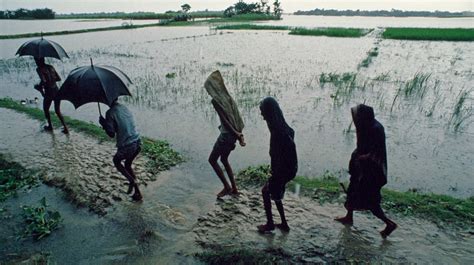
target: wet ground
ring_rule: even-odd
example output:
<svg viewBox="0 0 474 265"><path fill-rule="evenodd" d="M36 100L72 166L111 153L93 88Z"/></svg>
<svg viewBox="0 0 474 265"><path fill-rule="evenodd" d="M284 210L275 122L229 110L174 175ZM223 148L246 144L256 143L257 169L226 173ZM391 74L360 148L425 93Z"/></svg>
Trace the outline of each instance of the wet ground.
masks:
<svg viewBox="0 0 474 265"><path fill-rule="evenodd" d="M294 262L322 263L347 262L380 263L439 264L472 264L474 260L474 236L466 232L454 232L442 229L425 220L389 215L399 226L388 239L382 239L379 233L384 227L383 222L368 213L355 213L353 226L349 227L333 221L333 218L346 214L341 204L328 204L322 205L308 198L293 196L292 192L287 192L284 201L285 212L291 229L289 233L282 232L277 229L273 233L262 235L257 232L256 225L266 223L265 215L261 201L261 196L258 190L244 191L239 198L230 198L217 202L213 209L206 215L200 218L196 226L193 230L196 235L196 241L205 248L212 249L215 245L227 248L241 248L254 251L277 250L291 257ZM276 223L280 221L275 205L273 211Z"/></svg>
<svg viewBox="0 0 474 265"><path fill-rule="evenodd" d="M109 160L114 152L114 146L108 142L100 143L96 140L72 131L70 136L65 136L57 128L52 134L40 130L42 124L10 110L0 109L1 122L4 126L1 132L0 152L28 167L47 170L47 179L61 179L59 187L55 181L47 183L58 186L53 188L41 185L28 192L20 191L18 197L10 199L2 205L8 211L1 213L0 241L4 242L0 251L0 257L13 263L29 259L38 253L49 253L50 260L62 264L168 264L172 263L189 264L201 263L192 255L215 245L227 247L241 247L256 250L278 249L291 256L294 262L320 262L353 261L455 264L470 264L474 262L473 235L468 232L453 230L443 230L428 221L391 215L400 226L389 239L383 241L377 231L383 228L381 222L366 214L355 214L355 226L349 228L332 221L334 217L344 214L342 206L333 204L322 205L305 197L298 198L288 191L284 201L291 230L287 235L277 231L270 235L261 235L256 232L255 225L265 222L259 190L242 190L242 195L236 198L229 197L216 201L212 189L218 190L217 181L207 167L199 169L201 163L191 160L157 176L154 182L147 178L141 157L136 165L143 188L144 202L134 203L127 199L122 180L110 177L116 175ZM50 208L60 211L64 221L62 226L50 236L38 242L27 239L16 240L22 228L20 205L35 205L44 196ZM105 216L96 215L70 200L79 197L93 210L104 209ZM85 168L75 167L62 161L87 161ZM107 177L98 173L86 174L90 168L104 168ZM109 208L100 203L111 197ZM53 149L58 156L50 155Z"/></svg>

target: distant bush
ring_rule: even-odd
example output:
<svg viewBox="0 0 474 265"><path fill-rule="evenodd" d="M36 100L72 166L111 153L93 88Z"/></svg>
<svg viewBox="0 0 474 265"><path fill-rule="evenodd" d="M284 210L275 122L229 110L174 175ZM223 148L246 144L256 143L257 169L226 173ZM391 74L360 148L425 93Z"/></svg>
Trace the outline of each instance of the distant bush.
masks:
<svg viewBox="0 0 474 265"><path fill-rule="evenodd" d="M54 19L55 17L55 12L51 9L47 8L41 9L27 10L29 9L19 8L21 9L13 10L15 11L11 10L0 11L0 19Z"/></svg>

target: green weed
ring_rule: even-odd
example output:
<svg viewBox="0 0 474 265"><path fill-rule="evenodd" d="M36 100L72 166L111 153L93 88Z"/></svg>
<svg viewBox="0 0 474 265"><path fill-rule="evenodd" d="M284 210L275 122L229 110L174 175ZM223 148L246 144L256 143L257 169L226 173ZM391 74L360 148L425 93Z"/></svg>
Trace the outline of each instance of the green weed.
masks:
<svg viewBox="0 0 474 265"><path fill-rule="evenodd" d="M9 197L16 194L18 190L24 187L32 187L38 185L38 179L34 172L31 171L24 168L19 164L15 162L11 162L5 159L4 155L0 154L0 202L5 201Z"/></svg>
<svg viewBox="0 0 474 265"><path fill-rule="evenodd" d="M388 28L382 34L383 38L390 39L415 40L447 41L474 41L474 28Z"/></svg>
<svg viewBox="0 0 474 265"><path fill-rule="evenodd" d="M40 205L38 206L22 206L23 214L24 219L27 226L23 232L23 236L33 236L34 240L39 240L46 236L50 235L53 231L57 229L62 221L62 218L59 212L50 210L47 209L46 199L44 197L39 201Z"/></svg>

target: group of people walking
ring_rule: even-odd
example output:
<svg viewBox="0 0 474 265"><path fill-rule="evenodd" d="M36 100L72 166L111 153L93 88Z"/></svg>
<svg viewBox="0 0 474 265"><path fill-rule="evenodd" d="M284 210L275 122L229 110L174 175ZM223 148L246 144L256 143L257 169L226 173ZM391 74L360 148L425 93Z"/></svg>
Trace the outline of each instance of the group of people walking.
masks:
<svg viewBox="0 0 474 265"><path fill-rule="evenodd" d="M375 118L373 109L369 106L361 104L351 108L353 122L356 128L357 140L357 145L351 156L349 164L350 184L347 190L347 198L344 206L347 210L346 216L334 219L349 226L353 223L353 212L360 210L369 210L386 224L385 229L379 233L385 238L389 235L398 227L393 221L386 217L381 207L381 189L387 182L387 161L384 128ZM290 228L286 218L282 200L284 196L286 184L296 176L298 165L296 146L294 141L295 132L286 122L282 111L276 99L272 97L266 97L260 103L260 112L267 125L270 132L270 146L269 151L271 162L271 175L261 190L267 222L256 227L260 233L267 233L277 228L284 232L288 232ZM214 71L206 81L204 86L212 98L211 102L220 119L219 135L209 156L208 161L223 184L223 188L217 195L218 199L227 195L238 196L239 192L236 183L234 174L228 159L231 152L235 149L237 140L242 147L246 145L243 133L244 126L236 104L226 89L220 71ZM129 181L128 194L133 192L132 199L136 201L142 200L142 196L138 186L132 166L133 161L141 151L141 143L132 114L126 107L115 100L109 107L105 117L100 116L99 123L108 135L116 138L117 151L113 158L113 162L117 170ZM43 58L35 58L40 83L34 87L43 95L43 109L48 125L43 128L49 131L53 129L49 112L50 105L54 102L55 111L64 126L63 131L66 135L69 131L60 112L60 100L55 97L58 90L56 82L61 80L54 67L45 63ZM278 224L274 223L271 203L272 199L275 203L281 220ZM229 179L228 183L224 172L218 162L219 158L222 163Z"/></svg>

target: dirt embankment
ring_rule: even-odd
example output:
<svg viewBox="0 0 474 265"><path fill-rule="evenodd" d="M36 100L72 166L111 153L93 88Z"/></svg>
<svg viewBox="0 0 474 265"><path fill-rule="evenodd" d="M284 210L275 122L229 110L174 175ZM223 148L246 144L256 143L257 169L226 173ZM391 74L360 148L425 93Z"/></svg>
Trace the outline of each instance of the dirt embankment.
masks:
<svg viewBox="0 0 474 265"><path fill-rule="evenodd" d="M39 129L40 123L14 111L0 108L0 121L2 128L0 135L0 153L11 155L13 160L18 162L26 168L42 170L42 179L46 184L63 189L71 200L79 205L84 206L99 214L106 214L107 210L115 201L129 200L129 196L125 193L127 189L126 180L115 168L111 159L117 150L113 142L100 142L96 139L83 135L72 130L70 135L63 135L57 127L52 133L45 132ZM145 185L155 177L150 173L146 169L147 160L143 155L139 155L134 164L135 171L141 185Z"/></svg>
<svg viewBox="0 0 474 265"><path fill-rule="evenodd" d="M217 202L214 209L200 219L193 230L197 243L203 247L205 254L223 262L230 253L247 253L252 257L266 252L270 258L278 257L274 261L319 263L348 262L407 263L462 264L472 264L474 260L474 236L470 233L442 229L429 221L389 214L398 224L399 228L387 239L383 240L378 232L383 229L383 223L368 213L356 213L353 227L348 227L333 221L333 217L345 215L344 206L337 204L320 204L316 201L306 197L296 197L288 191L284 200L284 205L291 230L288 234L277 230L270 234L262 235L258 233L255 226L266 222L259 189L244 190L239 198L229 198ZM279 223L279 217L275 207L273 207L275 221Z"/></svg>

